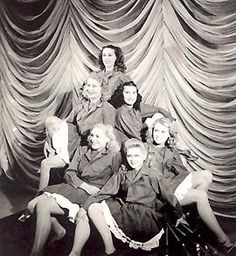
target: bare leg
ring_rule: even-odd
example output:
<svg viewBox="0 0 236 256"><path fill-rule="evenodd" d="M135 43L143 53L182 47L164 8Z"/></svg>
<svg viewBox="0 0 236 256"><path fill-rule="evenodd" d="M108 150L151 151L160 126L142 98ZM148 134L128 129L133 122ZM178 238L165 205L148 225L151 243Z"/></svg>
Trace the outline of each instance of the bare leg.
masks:
<svg viewBox="0 0 236 256"><path fill-rule="evenodd" d="M114 246L112 236L109 228L105 221L102 208L102 205L98 203L94 203L89 207L88 212L89 216L102 237L105 247L105 251L108 255L113 253L116 250Z"/></svg>
<svg viewBox="0 0 236 256"><path fill-rule="evenodd" d="M220 242L223 242L229 240L228 236L227 236L221 228L210 206L208 199L207 193L203 191L195 189L191 189L185 196L184 199L180 201L180 204L184 206L195 202L197 205L197 209L199 214L201 218L206 224L215 234Z"/></svg>
<svg viewBox="0 0 236 256"><path fill-rule="evenodd" d="M42 159L40 170L40 178L38 191L40 191L47 186L48 186L50 174L50 169L53 168L60 168L65 166L67 164L57 155L53 156L51 156L43 160Z"/></svg>
<svg viewBox="0 0 236 256"><path fill-rule="evenodd" d="M206 170L201 170L203 171L192 172L192 178L193 188L207 192L212 182L213 176L211 172Z"/></svg>
<svg viewBox="0 0 236 256"><path fill-rule="evenodd" d="M28 203L27 207L28 211L32 214L36 205L39 201L44 200L48 198L46 195L42 194L43 195L40 195L34 198Z"/></svg>
<svg viewBox="0 0 236 256"><path fill-rule="evenodd" d="M88 239L90 235L90 228L87 215L84 215L76 224L75 234L73 246L69 256L80 256L83 248Z"/></svg>
<svg viewBox="0 0 236 256"><path fill-rule="evenodd" d="M53 240L59 240L63 238L65 236L66 232L65 228L59 223L55 217L51 217L52 229L55 233L55 237L54 235Z"/></svg>
<svg viewBox="0 0 236 256"><path fill-rule="evenodd" d="M39 201L44 199L48 197L45 195L41 195L39 196L38 196L34 198L28 203L27 208L18 219L20 221L24 223L27 219L29 219L33 212L36 205Z"/></svg>
<svg viewBox="0 0 236 256"><path fill-rule="evenodd" d="M64 211L61 209L53 198L47 198L47 199L39 201L36 206L37 219L36 224L36 229L35 238L32 251L30 256L39 256L43 255L43 250L51 230L52 224L51 219L51 215L52 213L57 214L64 215Z"/></svg>

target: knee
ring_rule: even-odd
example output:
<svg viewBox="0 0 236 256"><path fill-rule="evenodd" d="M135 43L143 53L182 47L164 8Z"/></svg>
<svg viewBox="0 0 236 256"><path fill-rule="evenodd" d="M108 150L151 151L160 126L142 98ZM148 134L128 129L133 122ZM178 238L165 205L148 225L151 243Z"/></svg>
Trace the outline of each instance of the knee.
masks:
<svg viewBox="0 0 236 256"><path fill-rule="evenodd" d="M41 173L48 170L48 168L50 168L47 158L41 161L40 171Z"/></svg>
<svg viewBox="0 0 236 256"><path fill-rule="evenodd" d="M50 214L50 210L49 206L48 201L47 199L43 199L43 200L38 201L36 205L35 206L37 213L46 213Z"/></svg>
<svg viewBox="0 0 236 256"><path fill-rule="evenodd" d="M89 217L93 218L95 216L102 213L102 207L100 203L93 203L93 204L89 206L88 211L88 213Z"/></svg>
<svg viewBox="0 0 236 256"><path fill-rule="evenodd" d="M195 197L196 201L196 203L204 202L208 201L208 197L207 192L199 190L197 190L196 193Z"/></svg>
<svg viewBox="0 0 236 256"><path fill-rule="evenodd" d="M33 200L29 202L27 206L27 210L32 214L33 212L35 207L35 203L33 201Z"/></svg>
<svg viewBox="0 0 236 256"><path fill-rule="evenodd" d="M213 174L209 171L207 170L203 170L202 173L202 175L205 181L206 182L210 184L212 183L213 179Z"/></svg>

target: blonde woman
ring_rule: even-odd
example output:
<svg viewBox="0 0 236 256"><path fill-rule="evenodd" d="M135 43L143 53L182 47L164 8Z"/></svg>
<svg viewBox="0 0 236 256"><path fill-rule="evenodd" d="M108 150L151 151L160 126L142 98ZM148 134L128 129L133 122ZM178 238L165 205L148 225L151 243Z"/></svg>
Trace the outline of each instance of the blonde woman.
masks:
<svg viewBox="0 0 236 256"><path fill-rule="evenodd" d="M58 214L68 216L70 221L75 222L76 215L79 209L79 205L90 195L98 193L107 180L118 170L120 163L120 159L119 146L117 142L111 126L103 124L97 124L92 127L88 139L88 146L80 147L76 152L64 176L65 183L49 186L43 190L43 194L32 200L28 205L31 214L36 207L36 228L35 239L31 255L43 255L43 250L51 229L54 231L56 240L61 239L65 234L65 230L52 215Z"/></svg>

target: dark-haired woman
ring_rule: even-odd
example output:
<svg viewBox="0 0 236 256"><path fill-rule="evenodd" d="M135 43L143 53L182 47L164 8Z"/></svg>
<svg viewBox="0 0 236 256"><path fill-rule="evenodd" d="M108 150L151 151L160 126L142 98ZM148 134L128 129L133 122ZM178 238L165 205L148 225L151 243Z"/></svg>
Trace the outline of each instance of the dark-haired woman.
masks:
<svg viewBox="0 0 236 256"><path fill-rule="evenodd" d="M102 48L98 58L98 63L100 67L100 71L96 72L104 78L106 82L105 89L105 95L104 95L107 100L109 100L111 96L119 85L126 81L130 81L132 79L125 73L126 69L126 66L124 62L124 56L122 51L121 48L113 45L107 45Z"/></svg>
<svg viewBox="0 0 236 256"><path fill-rule="evenodd" d="M154 114L154 113L158 112L164 116L167 116L171 118L169 113L165 110L161 108L147 104L141 103L143 97L139 94L137 85L132 81L128 81L120 85L112 96L110 101L113 106L117 108L115 128L119 131L120 137L121 142L122 142L130 138L142 139L141 133L143 126L143 119Z"/></svg>

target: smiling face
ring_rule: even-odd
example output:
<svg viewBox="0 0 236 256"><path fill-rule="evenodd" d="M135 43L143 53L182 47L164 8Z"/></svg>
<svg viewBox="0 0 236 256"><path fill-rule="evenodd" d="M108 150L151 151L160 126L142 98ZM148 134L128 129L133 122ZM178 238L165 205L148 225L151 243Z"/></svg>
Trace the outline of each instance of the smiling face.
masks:
<svg viewBox="0 0 236 256"><path fill-rule="evenodd" d="M127 106L129 106L133 107L133 106L137 99L138 94L137 92L137 88L134 86L124 86L123 93L124 101Z"/></svg>
<svg viewBox="0 0 236 256"><path fill-rule="evenodd" d="M146 157L146 155L140 147L131 147L127 149L126 156L127 161L131 168L136 170L140 170L143 165L144 161Z"/></svg>
<svg viewBox="0 0 236 256"><path fill-rule="evenodd" d="M83 94L87 99L95 102L101 99L102 93L101 85L100 82L92 78L88 78L87 82L86 83L83 88Z"/></svg>
<svg viewBox="0 0 236 256"><path fill-rule="evenodd" d="M104 48L102 52L102 61L105 67L105 70L109 71L113 70L115 63L117 56L116 58L115 51L113 49L109 48Z"/></svg>
<svg viewBox="0 0 236 256"><path fill-rule="evenodd" d="M154 127L153 128L152 136L153 136L154 141L157 145L164 146L165 144L165 143L169 137L170 136L169 131L170 128L169 127L164 125L160 123L156 123Z"/></svg>
<svg viewBox="0 0 236 256"><path fill-rule="evenodd" d="M92 149L96 151L100 151L106 148L106 146L109 141L108 137L106 136L105 131L100 128L96 127L94 127L91 131L89 136L88 139L89 144Z"/></svg>

